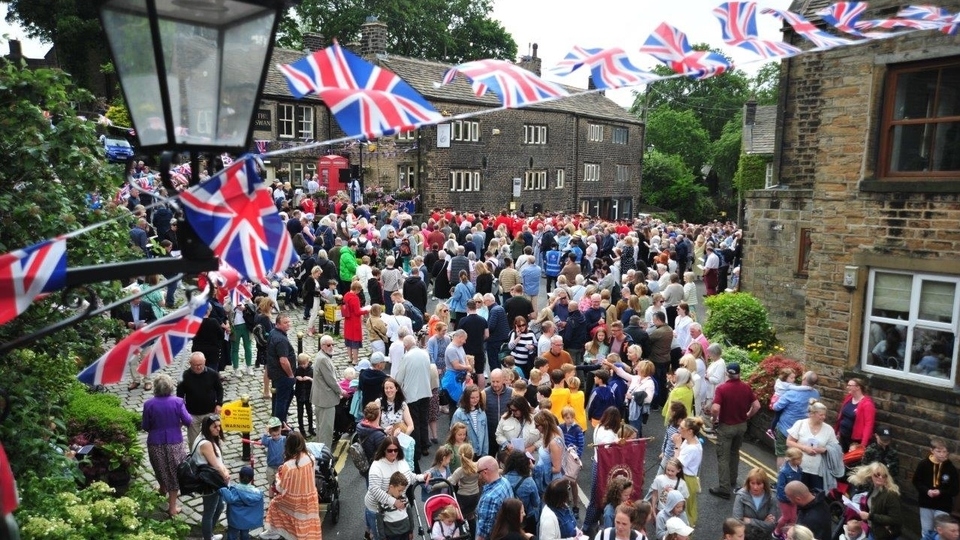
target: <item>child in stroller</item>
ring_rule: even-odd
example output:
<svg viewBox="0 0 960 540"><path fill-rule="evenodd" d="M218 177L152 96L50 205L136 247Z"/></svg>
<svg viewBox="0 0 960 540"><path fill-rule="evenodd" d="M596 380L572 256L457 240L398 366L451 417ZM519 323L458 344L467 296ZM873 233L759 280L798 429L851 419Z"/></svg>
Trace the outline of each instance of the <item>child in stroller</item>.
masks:
<svg viewBox="0 0 960 540"><path fill-rule="evenodd" d="M430 482L431 486L438 484L446 484L446 489L450 492L432 495L425 500L424 507L424 514L431 536L431 540L467 540L471 538L470 528L463 516L461 509L455 494L454 486L444 478L431 478ZM437 489L423 485L422 490L433 490Z"/></svg>

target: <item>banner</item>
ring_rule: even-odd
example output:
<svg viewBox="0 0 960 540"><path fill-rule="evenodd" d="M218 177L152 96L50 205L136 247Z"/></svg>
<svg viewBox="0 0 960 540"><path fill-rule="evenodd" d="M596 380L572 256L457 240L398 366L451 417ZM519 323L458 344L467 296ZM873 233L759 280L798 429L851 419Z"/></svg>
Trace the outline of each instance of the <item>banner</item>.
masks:
<svg viewBox="0 0 960 540"><path fill-rule="evenodd" d="M634 485L633 494L634 499L642 497L644 481L644 467L647 439L634 439L595 447L597 463L597 473L593 488L594 492L593 500L602 505L608 482L618 477L624 477L630 480Z"/></svg>

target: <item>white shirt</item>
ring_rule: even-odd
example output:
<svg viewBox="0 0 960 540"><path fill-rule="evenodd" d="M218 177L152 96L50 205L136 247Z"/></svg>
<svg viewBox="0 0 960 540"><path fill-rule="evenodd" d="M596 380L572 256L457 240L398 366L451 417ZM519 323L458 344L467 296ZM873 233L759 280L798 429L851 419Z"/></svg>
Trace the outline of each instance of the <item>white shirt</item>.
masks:
<svg viewBox="0 0 960 540"><path fill-rule="evenodd" d="M683 471L685 475L698 476L702 458L702 445L698 442L693 444L683 441L680 447L680 453L678 457L683 466Z"/></svg>

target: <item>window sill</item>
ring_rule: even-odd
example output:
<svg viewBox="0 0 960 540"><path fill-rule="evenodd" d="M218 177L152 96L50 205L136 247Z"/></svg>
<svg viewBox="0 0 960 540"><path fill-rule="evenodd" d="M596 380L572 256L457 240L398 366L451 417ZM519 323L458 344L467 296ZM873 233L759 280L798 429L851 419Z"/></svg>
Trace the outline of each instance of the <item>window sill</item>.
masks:
<svg viewBox="0 0 960 540"><path fill-rule="evenodd" d="M864 178L859 183L859 189L864 192L885 193L960 193L960 179L938 179L926 178L904 179L888 179Z"/></svg>

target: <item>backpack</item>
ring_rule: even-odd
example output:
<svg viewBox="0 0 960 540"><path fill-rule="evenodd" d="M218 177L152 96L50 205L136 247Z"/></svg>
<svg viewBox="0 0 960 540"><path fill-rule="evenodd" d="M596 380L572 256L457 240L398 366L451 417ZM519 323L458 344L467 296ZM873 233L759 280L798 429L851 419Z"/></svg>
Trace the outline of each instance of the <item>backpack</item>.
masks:
<svg viewBox="0 0 960 540"><path fill-rule="evenodd" d="M363 443L365 439L358 438L348 447L347 452L349 457L358 471L362 476L366 477L368 473L370 464L363 449Z"/></svg>
<svg viewBox="0 0 960 540"><path fill-rule="evenodd" d="M244 324L248 331L252 331L255 326L255 312L251 303L247 302L244 306L242 313Z"/></svg>
<svg viewBox="0 0 960 540"><path fill-rule="evenodd" d="M268 344L268 337L262 325L258 325L253 326L252 333L258 348L265 348Z"/></svg>
<svg viewBox="0 0 960 540"><path fill-rule="evenodd" d="M410 302L404 302L404 306L406 311L406 315L411 319L412 327L415 333L420 331L425 326L424 315L420 310Z"/></svg>
<svg viewBox="0 0 960 540"><path fill-rule="evenodd" d="M561 468L563 475L575 481L578 477L582 468L582 462L579 456L577 448L573 445L568 445L565 450L562 457Z"/></svg>

